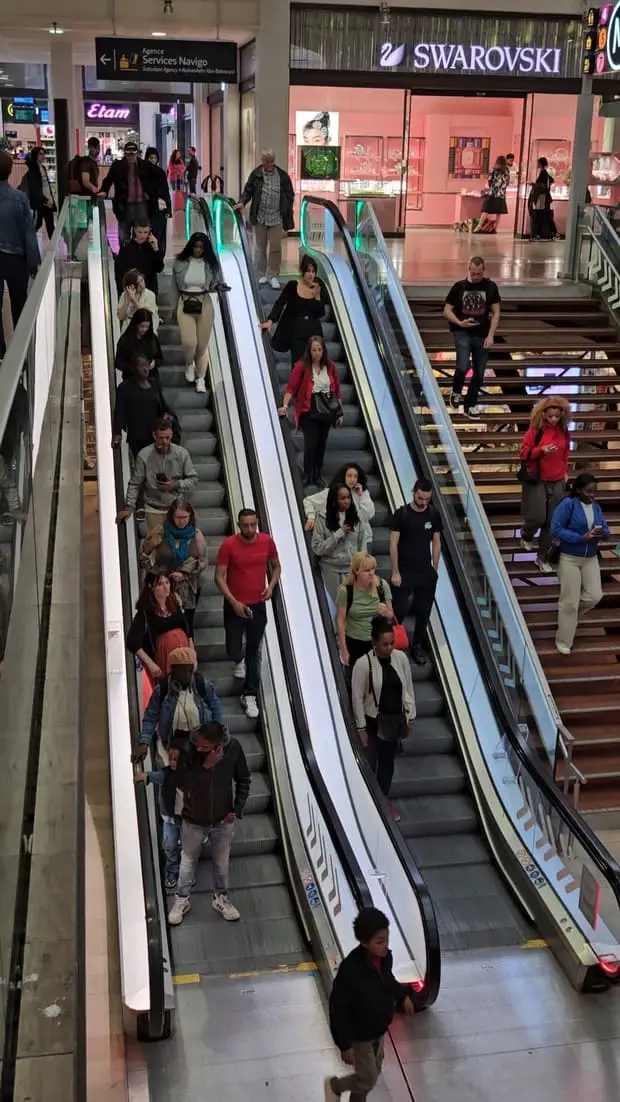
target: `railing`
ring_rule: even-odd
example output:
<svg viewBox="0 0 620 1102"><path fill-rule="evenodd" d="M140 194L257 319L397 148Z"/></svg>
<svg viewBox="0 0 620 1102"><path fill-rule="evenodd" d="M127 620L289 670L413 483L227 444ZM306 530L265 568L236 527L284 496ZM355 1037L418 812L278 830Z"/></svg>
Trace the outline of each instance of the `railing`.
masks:
<svg viewBox="0 0 620 1102"><path fill-rule="evenodd" d="M337 207L323 200L305 197L302 207L302 242L308 250L339 257L350 269L371 325L383 366L383 380L372 379L373 394L386 386L397 407L416 473L429 478L434 490L434 502L442 517L444 553L458 598L458 608L446 603L444 625L449 644L454 647L457 619L462 616L479 668L464 690L472 715L484 715L490 700L495 730L502 732L498 741L487 724L476 723L476 734L492 781L517 834L528 851L546 864L544 876L536 862L525 856L523 862L539 887L550 885L603 962L620 962L620 867L560 792L546 769L541 768L539 752L526 742L516 718L520 713L528 717L533 700L545 704L524 634L521 663L504 664L497 659L511 645L500 607L492 614L490 582L485 579L486 559L500 594L506 589L494 553L494 546L477 495L449 423L424 348L410 349L407 328L408 304L397 301L399 285L390 268L372 210L359 211L355 244ZM589 874L602 885L601 924L591 925L580 909L575 889ZM426 431L429 416L436 419L445 449L438 464ZM474 528L489 539L484 562L472 557ZM553 728L546 749L554 755L559 734L568 748L566 729L554 715ZM514 700L519 669L527 675ZM455 466L449 479L441 474L447 464ZM455 652L455 663L462 680L462 659ZM452 502L460 500L467 524ZM573 765L574 784L583 783ZM411 492L409 482L402 494Z"/></svg>
<svg viewBox="0 0 620 1102"><path fill-rule="evenodd" d="M382 827L389 839L387 846L393 848L407 880L418 900L426 950L426 973L423 986L418 993L419 1005L430 1005L436 998L440 981L440 958L437 925L428 890L401 836L395 827L391 816L358 748L357 740L354 736L343 676L333 637L333 627L327 608L322 580L313 564L317 594L338 691L338 702L342 714L348 721L348 728L357 763L365 774L368 785L382 820ZM244 260L244 280L249 278L253 302L257 317L262 318L263 310L244 226L233 210L231 200L216 195L212 200L216 242L219 248L233 248L241 250ZM284 430L284 443L297 501L302 502L302 492L295 450L289 432ZM279 403L278 381L270 342L263 337L263 349L269 372L269 381L273 394L273 410ZM405 922L406 916L399 911L398 922ZM300 505L298 517L305 522ZM386 893L394 907L389 889Z"/></svg>
<svg viewBox="0 0 620 1102"><path fill-rule="evenodd" d="M620 238L610 219L610 212L605 208L589 204L579 209L576 256L578 269L577 278L586 281L597 288L610 311L617 317L620 306Z"/></svg>
<svg viewBox="0 0 620 1102"><path fill-rule="evenodd" d="M160 913L158 837L151 830L147 790L143 785L134 786L130 757L141 727L135 662L125 647L125 637L133 615L128 580L130 576L130 540L135 538L132 527L115 524L115 515L123 502L125 474L121 449L108 450L111 439L111 413L116 389L112 303L116 296L110 281L110 268L104 204L100 202L93 212L93 232L89 260L89 283L94 392L98 442L98 487L102 555L107 684L110 725L110 766L111 770L122 995L126 1007L137 1014L139 1037L153 1041L168 1036L170 1029L170 1010L166 1000L166 979L170 978L165 932Z"/></svg>
<svg viewBox="0 0 620 1102"><path fill-rule="evenodd" d="M4 464L3 523L0 529L0 716L0 752L4 764L0 774L0 865L2 872L0 915L0 1097L10 1099L20 1078L25 1092L33 1064L43 1065L64 1098L84 1099L85 1045L84 924L83 883L77 871L84 862L84 841L80 823L84 798L79 707L81 540L81 439L79 313L79 270L66 264L67 244L71 247L71 227L66 203L0 367L0 452ZM62 875L62 888L54 903L54 922L44 931L46 910L50 905L50 876L58 885L57 875ZM74 549L69 578L66 563L60 562L56 534L60 531ZM41 1012L55 999L63 1022ZM58 655L59 636L66 651Z"/></svg>

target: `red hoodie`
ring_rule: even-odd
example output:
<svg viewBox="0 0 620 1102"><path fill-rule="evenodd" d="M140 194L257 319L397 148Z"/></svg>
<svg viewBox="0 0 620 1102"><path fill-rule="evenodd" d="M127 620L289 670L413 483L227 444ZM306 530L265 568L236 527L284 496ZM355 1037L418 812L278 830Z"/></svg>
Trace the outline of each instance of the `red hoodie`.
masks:
<svg viewBox="0 0 620 1102"><path fill-rule="evenodd" d="M533 473L537 470L541 481L561 481L566 479L568 472L568 465L570 438L569 433L558 426L549 426L545 425L540 439L536 441L538 430L532 426L526 433L521 443L520 456L521 460L528 460L527 466L529 471ZM550 444L555 444L559 450L545 454L541 449Z"/></svg>

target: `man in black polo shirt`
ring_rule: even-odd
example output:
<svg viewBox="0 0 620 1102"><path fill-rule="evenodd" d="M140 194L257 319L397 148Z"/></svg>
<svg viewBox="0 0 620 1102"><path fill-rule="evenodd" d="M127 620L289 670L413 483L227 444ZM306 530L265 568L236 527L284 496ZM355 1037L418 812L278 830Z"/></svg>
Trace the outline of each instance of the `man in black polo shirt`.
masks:
<svg viewBox="0 0 620 1102"><path fill-rule="evenodd" d="M390 549L393 610L396 617L401 624L410 612L415 616L415 626L411 643L411 657L416 664L423 665L427 660L422 648L434 600L441 547L441 519L431 504L432 486L428 480L421 478L414 484L412 501L394 512L391 524Z"/></svg>
<svg viewBox="0 0 620 1102"><path fill-rule="evenodd" d="M443 312L453 334L456 353L456 362L450 403L455 409L460 405L463 386L471 363L472 373L464 403L464 414L475 419L480 415L477 399L483 382L488 357L500 319L500 295L496 284L486 277L484 258L475 255L469 262L468 277L455 283L450 290L446 298Z"/></svg>

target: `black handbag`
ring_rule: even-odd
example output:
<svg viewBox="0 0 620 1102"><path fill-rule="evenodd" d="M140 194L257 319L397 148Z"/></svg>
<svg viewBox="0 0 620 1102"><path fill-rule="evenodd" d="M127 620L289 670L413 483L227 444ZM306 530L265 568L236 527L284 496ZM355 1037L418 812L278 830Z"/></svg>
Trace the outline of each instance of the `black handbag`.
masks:
<svg viewBox="0 0 620 1102"><path fill-rule="evenodd" d="M530 462L531 450L523 461L522 460L519 468L516 473L516 477L517 481L524 485L536 485L540 482L539 467L539 461L536 461L536 471L531 473L528 469L528 463ZM537 446L543 434L540 428L536 435L534 446Z"/></svg>
<svg viewBox="0 0 620 1102"><path fill-rule="evenodd" d="M369 686L377 711L377 736L380 740L393 743L402 741L408 737L408 724L406 715L403 710L398 714L381 714L375 692L372 674L371 654L368 654L369 678Z"/></svg>
<svg viewBox="0 0 620 1102"><path fill-rule="evenodd" d="M188 315L195 316L201 315L203 306L203 300L202 296L207 293L205 292L199 294L183 295L183 313Z"/></svg>
<svg viewBox="0 0 620 1102"><path fill-rule="evenodd" d="M333 426L343 414L342 404L335 394L329 393L321 392L313 394L310 416L314 420L329 424Z"/></svg>
<svg viewBox="0 0 620 1102"><path fill-rule="evenodd" d="M555 539L554 539L546 554L545 558L548 563L555 566L559 563L560 555L560 541ZM568 521L567 528L570 528L574 513L575 505L575 499L573 499L571 511Z"/></svg>

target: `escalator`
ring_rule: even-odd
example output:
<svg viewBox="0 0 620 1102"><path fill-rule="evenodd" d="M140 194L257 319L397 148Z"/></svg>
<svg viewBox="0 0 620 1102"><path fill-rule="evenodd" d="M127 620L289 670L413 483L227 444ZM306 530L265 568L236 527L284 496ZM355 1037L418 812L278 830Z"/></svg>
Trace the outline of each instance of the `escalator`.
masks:
<svg viewBox="0 0 620 1102"><path fill-rule="evenodd" d="M229 507L219 440L220 434L211 393L199 394L185 381L180 332L170 306L170 275L159 279L159 310L162 321L159 334L165 361L159 371L166 400L179 419L183 444L192 455L198 474L198 487L191 493L198 525L207 540L209 565L205 574L195 618L195 643L201 672L213 682L223 707L227 728L243 747L253 777L244 817L237 824L230 863L230 887L243 921L227 924L211 909L212 865L207 860L200 863L190 911L180 927L171 928L172 951L177 972L198 973L250 971L258 966L294 965L312 958L302 933L292 903L273 804L272 787L261 721L248 719L239 700L243 682L232 677L231 663L226 657L222 597L214 583L214 564L221 541L235 530Z"/></svg>
<svg viewBox="0 0 620 1102"><path fill-rule="evenodd" d="M412 664L416 705L414 735L403 742L403 753L397 756L391 795L400 817L399 827L409 849L429 889L437 917L443 950L519 945L531 937L532 926L507 889L492 860L480 828L478 812L472 798L444 692L432 662L422 666ZM336 364L342 390L344 425L329 434L324 470L326 483L345 462L357 462L368 476L368 488L375 507L371 552L377 559L379 575L390 580L389 529L390 511L383 482L371 445L338 327L330 304L321 324L330 359ZM274 352L278 381L282 395L291 371L290 354ZM261 285L260 293L267 316L279 292ZM290 430L300 465L304 449L302 432ZM302 493L316 492L316 487L310 487Z"/></svg>
<svg viewBox="0 0 620 1102"><path fill-rule="evenodd" d="M506 948L527 941L534 929L547 941L578 990L604 989L620 968L620 869L562 795L540 763L545 729L518 727L507 697L517 678L509 648L513 639L495 606L495 593L477 593L478 572L472 578L460 552L468 547L454 522L454 501L446 493L429 458L425 421L412 406L424 399L420 378L405 379L396 334L389 328L386 285L373 282L376 261L355 243L334 204L307 197L302 204L301 249L314 257L331 301L325 331L330 357L336 361L343 388L345 427L330 434L324 475L328 479L343 462L356 461L369 473L369 488L377 504L373 547L381 572L387 572L387 513L410 499L411 487L418 474L430 478L444 526L442 565L429 637L433 665L414 671L418 716L415 733L397 765L392 794L400 815L400 834L431 892L444 948ZM244 268L244 292L257 325L275 296L268 290L262 303L243 226L234 218L228 200L215 196L213 206L218 248ZM346 697L333 629L317 563L308 556L342 705ZM270 377L274 406L278 405L291 366L284 358L276 360L265 336L264 373ZM283 429L296 496L301 501L301 436ZM594 914L579 904L586 883L600 887L605 906ZM378 805L386 805L359 754L363 776ZM427 396L423 403L432 413L436 399ZM523 663L531 696L531 666ZM486 586L494 582L491 562Z"/></svg>
<svg viewBox="0 0 620 1102"><path fill-rule="evenodd" d="M286 597L286 580L277 588L268 613L261 679L261 719L249 722L239 703L240 684L234 680L225 652L221 597L214 586L214 561L221 540L233 530L232 518L242 506L254 505L260 517L269 517L269 504L276 493L277 467L264 446L259 467L253 429L240 385L239 355L225 296L216 301L214 334L210 346L210 393L201 396L186 384L178 329L171 316L169 275L160 276L159 304L164 362L160 374L166 398L180 420L182 440L191 452L200 480L192 498L208 547L209 561L195 619L195 640L201 671L215 684L231 734L242 743L253 775L250 797L232 847L230 887L242 921L227 924L211 909L211 861L200 862L191 908L181 927L167 931L166 913L172 900L165 898L159 873L158 818L153 789L138 786L134 808L127 792L128 738L135 742L140 724L138 698L141 686L131 655L126 662L129 720L123 733L123 701L110 730L121 966L127 1006L139 1012L139 1035L154 1040L169 1035L174 1005L188 1009L183 987L173 990L170 977L223 976L307 967L327 989L343 955L353 947L352 922L360 906L381 905L392 921L394 951L403 978L412 984L419 1007L431 1004L438 994L440 970L438 937L433 911L422 883L408 884L401 911L408 919L402 932L392 896L400 889L397 874L386 884L375 871L379 857L390 870L390 853L376 847L378 832L370 814L364 815L364 793L354 806L352 790L337 762L327 778L319 768L309 733L310 724L327 732L337 719L324 677L311 671L321 656L307 653L302 667L295 631L309 637L304 593L298 584L294 611ZM98 413L98 437L109 436L110 401L115 390L113 280L102 205L93 217L102 243L89 254L93 332L97 329L98 296L103 298L106 317L107 413ZM125 632L131 617L138 589L137 540L142 534L132 520L118 529L119 567ZM144 901L126 876L119 839L133 836L136 812ZM125 446L113 453L115 509L121 506L129 470ZM296 571L294 543L285 545L282 529L276 539L288 585ZM102 488L107 478L107 458L99 443L100 504L110 510ZM93 360L101 407L101 354L94 339ZM202 229L202 214L189 206L189 230ZM148 985L138 966L142 943L148 958ZM114 682L119 671L116 649L108 666L108 678ZM375 855L359 827L358 813L375 841ZM314 693L304 692L300 671L310 671ZM101 557L116 582L111 547ZM101 512L102 540L115 527ZM118 638L118 625L106 602L105 616ZM145 913L147 937L142 942Z"/></svg>

